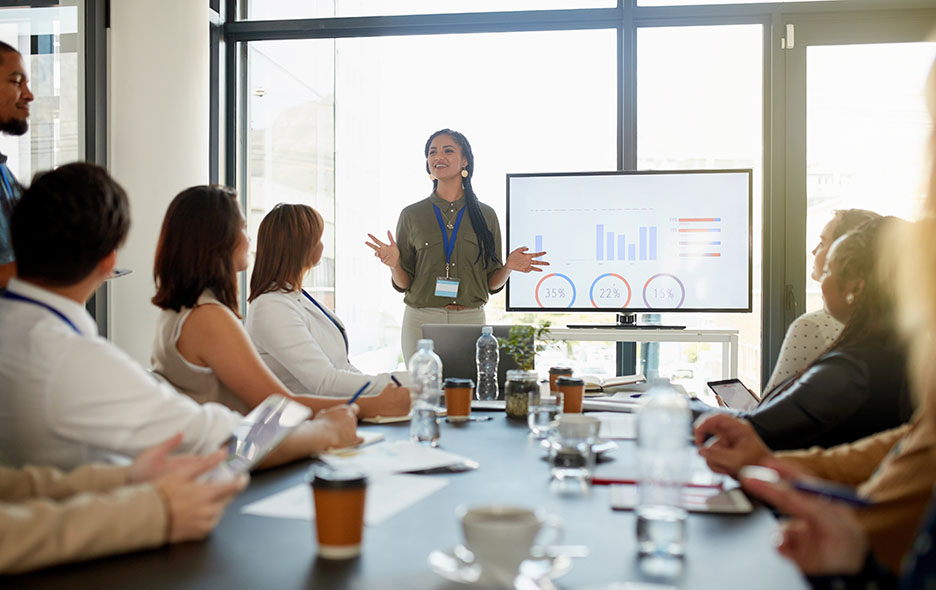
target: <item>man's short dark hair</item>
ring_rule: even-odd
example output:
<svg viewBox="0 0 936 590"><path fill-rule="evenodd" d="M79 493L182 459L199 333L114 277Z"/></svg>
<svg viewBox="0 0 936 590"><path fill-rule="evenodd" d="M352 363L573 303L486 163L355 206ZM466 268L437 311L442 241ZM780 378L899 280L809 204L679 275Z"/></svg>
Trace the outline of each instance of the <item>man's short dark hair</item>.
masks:
<svg viewBox="0 0 936 590"><path fill-rule="evenodd" d="M2 64L5 54L10 53L14 53L19 54L19 51L14 47L0 40L0 64Z"/></svg>
<svg viewBox="0 0 936 590"><path fill-rule="evenodd" d="M86 163L72 163L36 177L15 208L11 220L11 234L17 265L17 275L25 279L40 280L51 285L60 286L75 284L89 275L98 263L118 247L124 240L128 232L130 223L128 198L123 188L101 167Z"/></svg>

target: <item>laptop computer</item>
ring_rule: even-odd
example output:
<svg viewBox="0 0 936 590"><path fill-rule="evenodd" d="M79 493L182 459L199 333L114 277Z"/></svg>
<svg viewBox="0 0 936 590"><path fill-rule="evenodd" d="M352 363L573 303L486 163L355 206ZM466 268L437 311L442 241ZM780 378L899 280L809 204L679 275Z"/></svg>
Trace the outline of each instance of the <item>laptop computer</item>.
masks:
<svg viewBox="0 0 936 590"><path fill-rule="evenodd" d="M424 324L422 328L422 337L433 340L435 353L441 358L443 366L443 378L468 378L477 381L476 343L481 334L481 325L444 324ZM497 377L499 389L499 396L502 400L507 371L519 368L513 357L500 349ZM511 325L493 325L493 335L498 338L508 338ZM533 348L532 336L528 347Z"/></svg>

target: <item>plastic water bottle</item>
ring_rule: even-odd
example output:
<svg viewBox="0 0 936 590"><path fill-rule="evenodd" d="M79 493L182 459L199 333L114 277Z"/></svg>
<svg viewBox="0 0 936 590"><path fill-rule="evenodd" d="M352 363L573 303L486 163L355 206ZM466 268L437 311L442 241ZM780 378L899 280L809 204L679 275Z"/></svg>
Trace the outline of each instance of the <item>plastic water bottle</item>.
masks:
<svg viewBox="0 0 936 590"><path fill-rule="evenodd" d="M637 538L638 550L641 555L665 557L683 557L685 549L686 525L687 514L682 502L683 486L685 482L688 468L691 415L686 397L668 386L654 388L648 395L637 416L639 482L638 486L637 523Z"/></svg>
<svg viewBox="0 0 936 590"><path fill-rule="evenodd" d="M477 341L476 346L477 378L476 397L480 400L493 400L498 399L499 395L497 376L499 357L499 347L497 338L493 334L493 328L485 325L482 329L482 334Z"/></svg>
<svg viewBox="0 0 936 590"><path fill-rule="evenodd" d="M417 443L437 447L440 434L438 413L441 399L442 387L442 363L440 357L433 352L433 341L429 339L420 339L418 343L418 351L410 358L408 366L411 380L410 384L412 413L410 433L410 440Z"/></svg>

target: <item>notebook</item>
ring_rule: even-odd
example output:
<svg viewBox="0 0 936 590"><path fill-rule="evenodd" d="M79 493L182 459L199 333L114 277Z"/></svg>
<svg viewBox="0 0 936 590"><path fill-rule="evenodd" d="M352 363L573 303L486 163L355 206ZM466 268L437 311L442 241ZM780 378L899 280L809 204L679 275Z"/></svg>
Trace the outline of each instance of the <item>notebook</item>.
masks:
<svg viewBox="0 0 936 590"><path fill-rule="evenodd" d="M441 358L443 367L443 378L469 378L476 382L477 378L476 353L476 341L481 336L481 325L442 324L424 324L422 328L422 337L433 340L435 353ZM518 368L515 360L501 349L499 359L497 376L500 397L503 397L503 390L507 371ZM511 325L494 325L493 330L494 337L507 338ZM533 347L532 337L528 346Z"/></svg>

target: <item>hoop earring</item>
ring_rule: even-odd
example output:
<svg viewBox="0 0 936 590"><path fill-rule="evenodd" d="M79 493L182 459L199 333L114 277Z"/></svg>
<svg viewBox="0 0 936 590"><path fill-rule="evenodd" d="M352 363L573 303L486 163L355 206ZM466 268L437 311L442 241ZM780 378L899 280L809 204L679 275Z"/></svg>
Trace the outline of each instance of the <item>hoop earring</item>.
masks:
<svg viewBox="0 0 936 590"><path fill-rule="evenodd" d="M469 175L467 169L462 169L461 174L461 175L463 178L467 178Z"/></svg>
<svg viewBox="0 0 936 590"><path fill-rule="evenodd" d="M845 298L847 304L851 305L854 303L855 299L855 295L851 293L848 293Z"/></svg>

